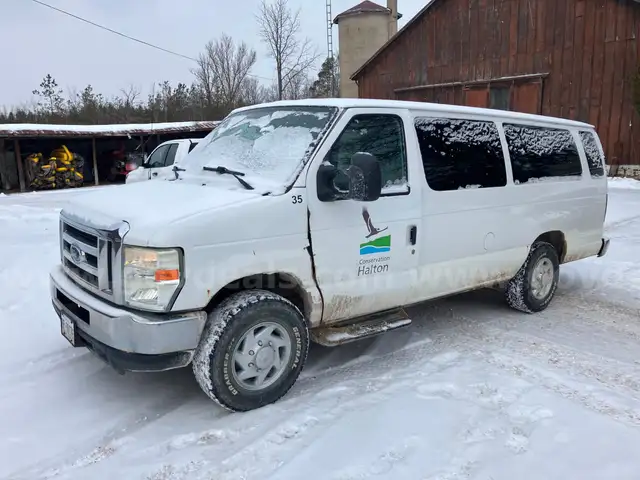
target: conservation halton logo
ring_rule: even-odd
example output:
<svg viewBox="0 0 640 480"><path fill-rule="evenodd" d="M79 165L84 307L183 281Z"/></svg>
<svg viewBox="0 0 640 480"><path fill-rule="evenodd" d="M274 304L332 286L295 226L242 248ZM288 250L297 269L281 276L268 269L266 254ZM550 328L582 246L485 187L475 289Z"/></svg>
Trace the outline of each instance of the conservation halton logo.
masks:
<svg viewBox="0 0 640 480"><path fill-rule="evenodd" d="M358 265L358 271L357 276L363 276L388 272L390 256L379 256L376 254L387 253L391 251L391 235L377 236L386 231L389 227L380 228L376 228L373 224L371 217L366 207L362 208L362 215L369 234L364 238L372 240L360 244L360 256L366 258L361 258Z"/></svg>

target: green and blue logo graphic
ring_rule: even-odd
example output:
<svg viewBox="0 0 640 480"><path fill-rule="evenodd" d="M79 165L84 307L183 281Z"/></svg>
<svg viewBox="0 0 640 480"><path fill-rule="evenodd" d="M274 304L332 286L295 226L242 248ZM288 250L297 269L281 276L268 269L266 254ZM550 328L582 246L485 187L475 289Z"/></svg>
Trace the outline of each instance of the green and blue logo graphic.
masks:
<svg viewBox="0 0 640 480"><path fill-rule="evenodd" d="M365 243L360 244L360 255L366 255L380 253L390 252L391 248L391 235L387 235L370 241Z"/></svg>

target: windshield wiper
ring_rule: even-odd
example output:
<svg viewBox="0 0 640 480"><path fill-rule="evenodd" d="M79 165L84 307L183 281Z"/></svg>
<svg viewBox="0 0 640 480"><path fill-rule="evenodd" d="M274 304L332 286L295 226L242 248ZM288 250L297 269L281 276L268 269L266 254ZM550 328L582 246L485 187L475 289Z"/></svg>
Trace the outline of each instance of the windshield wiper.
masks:
<svg viewBox="0 0 640 480"><path fill-rule="evenodd" d="M179 173L177 172L183 172L187 170L176 165L174 165L172 170L175 175L175 180L179 179Z"/></svg>
<svg viewBox="0 0 640 480"><path fill-rule="evenodd" d="M245 176L245 173L237 171L231 170L223 166L212 167L204 166L202 170L213 172L220 174L228 174L233 176L248 190L252 190L255 188L240 177Z"/></svg>

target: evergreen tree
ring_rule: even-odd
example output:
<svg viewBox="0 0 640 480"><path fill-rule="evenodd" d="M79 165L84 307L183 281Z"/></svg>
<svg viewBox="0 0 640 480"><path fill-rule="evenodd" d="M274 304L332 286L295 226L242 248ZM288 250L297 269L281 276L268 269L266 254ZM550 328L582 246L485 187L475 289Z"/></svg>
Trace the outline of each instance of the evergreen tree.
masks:
<svg viewBox="0 0 640 480"><path fill-rule="evenodd" d="M40 89L33 90L32 92L35 96L39 97L38 108L42 114L54 116L59 115L64 113L64 100L62 96L63 92L59 87L55 79L49 74L47 74L42 81L40 85Z"/></svg>
<svg viewBox="0 0 640 480"><path fill-rule="evenodd" d="M338 61L337 57L326 57L328 58L324 61L318 74L318 79L314 81L310 89L310 96L316 98L339 97L339 74Z"/></svg>

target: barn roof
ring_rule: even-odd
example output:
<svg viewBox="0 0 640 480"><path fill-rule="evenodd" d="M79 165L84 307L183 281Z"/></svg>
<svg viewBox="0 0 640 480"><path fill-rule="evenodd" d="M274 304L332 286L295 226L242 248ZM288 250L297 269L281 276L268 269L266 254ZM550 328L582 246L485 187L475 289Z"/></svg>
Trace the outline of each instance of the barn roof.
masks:
<svg viewBox="0 0 640 480"><path fill-rule="evenodd" d="M211 131L220 123L216 121L194 121L190 122L176 122L141 124L84 125L25 124L0 124L0 138L57 137L118 137L132 135L141 135Z"/></svg>
<svg viewBox="0 0 640 480"><path fill-rule="evenodd" d="M355 81L356 79L370 63L371 63L393 42L413 25L418 20L425 15L432 6L441 0L426 0L427 2L425 6L413 17L409 20L405 26L401 29L381 47L357 70L350 76L350 79ZM632 0L634 5L640 5L640 0Z"/></svg>
<svg viewBox="0 0 640 480"><path fill-rule="evenodd" d="M431 7L440 0L427 0L427 4L413 17L409 20L405 26L401 29L381 47L357 70L351 75L350 79L355 80L370 63L374 60L393 42L406 31L431 8Z"/></svg>
<svg viewBox="0 0 640 480"><path fill-rule="evenodd" d="M389 14L390 10L385 7L368 0L365 0L359 4L337 15L334 20L334 23L337 24L341 18L352 15L355 15L365 13L385 13Z"/></svg>

